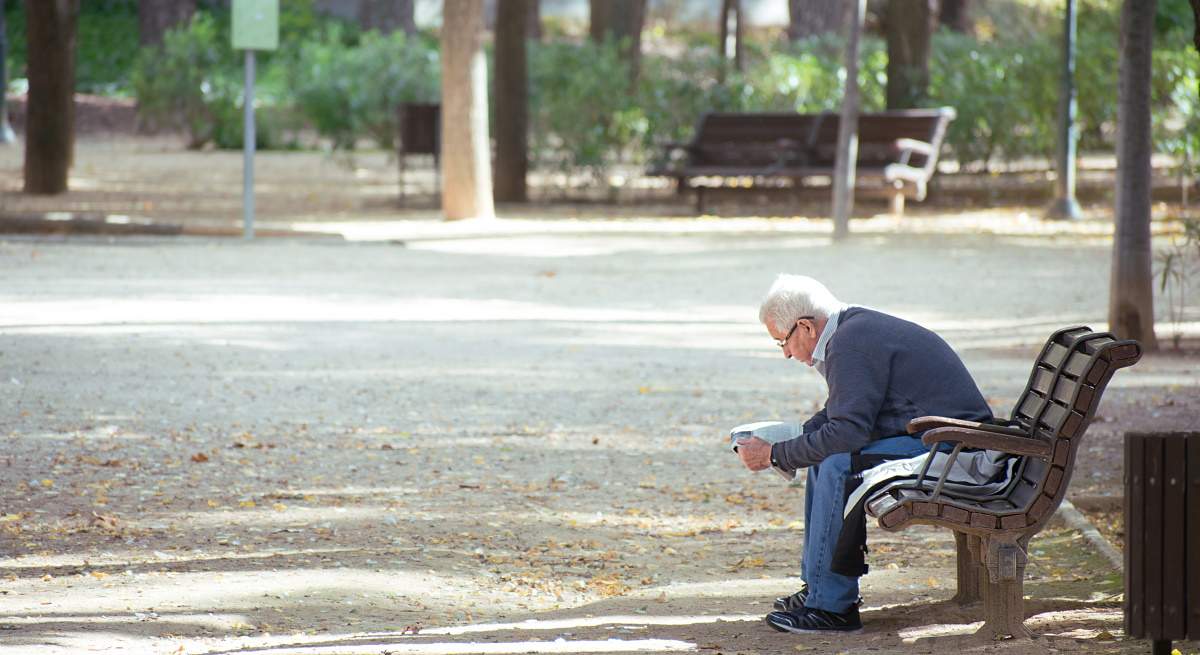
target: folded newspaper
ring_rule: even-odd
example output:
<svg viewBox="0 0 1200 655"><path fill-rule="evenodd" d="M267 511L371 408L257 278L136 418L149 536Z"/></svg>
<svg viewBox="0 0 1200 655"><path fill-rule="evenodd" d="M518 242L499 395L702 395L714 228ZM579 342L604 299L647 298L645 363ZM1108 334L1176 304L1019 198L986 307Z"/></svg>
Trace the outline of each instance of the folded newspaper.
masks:
<svg viewBox="0 0 1200 655"><path fill-rule="evenodd" d="M733 451L737 452L737 440L752 437L757 437L771 444L796 438L802 434L802 427L800 423L796 422L768 421L760 421L736 426L730 430L731 447ZM796 471L773 466L774 470L786 480L793 481L796 476Z"/></svg>

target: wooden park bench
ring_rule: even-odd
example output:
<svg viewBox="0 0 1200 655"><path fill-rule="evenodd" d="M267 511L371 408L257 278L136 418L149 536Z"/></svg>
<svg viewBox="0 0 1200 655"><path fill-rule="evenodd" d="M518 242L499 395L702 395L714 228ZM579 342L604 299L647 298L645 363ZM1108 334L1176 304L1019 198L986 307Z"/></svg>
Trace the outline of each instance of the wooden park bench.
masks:
<svg viewBox="0 0 1200 655"><path fill-rule="evenodd" d="M647 175L674 178L680 193L691 187L696 190L697 213L704 213L704 189L726 187L785 186L798 190L820 179L832 180L836 155L840 117L833 112L814 114L786 113L708 113L700 119L691 143L665 143L664 164L651 168ZM936 170L938 156L948 124L956 116L952 107L936 109L913 109L861 114L858 120L858 151L855 187L872 192L881 192L890 198L892 213L902 215L906 195L920 201L925 198L928 182Z"/></svg>
<svg viewBox="0 0 1200 655"><path fill-rule="evenodd" d="M1065 495L1078 448L1108 382L1117 369L1135 364L1141 356L1140 344L1085 327L1072 327L1056 331L1046 343L1034 365L1029 381L1008 419L987 424L937 417L921 417L909 422L910 433L924 432L923 443L935 447L917 478L898 480L874 490L865 502L866 513L876 518L880 527L894 532L919 523L953 529L957 547L958 592L954 600L966 605L983 598L986 622L978 634L990 638L1031 635L1024 626L1022 591L1028 541L1049 521ZM947 484L948 464L938 479L926 476L940 445L952 444L951 463L964 448L997 451L1018 457L1008 481L1001 490L975 494L968 485Z"/></svg>

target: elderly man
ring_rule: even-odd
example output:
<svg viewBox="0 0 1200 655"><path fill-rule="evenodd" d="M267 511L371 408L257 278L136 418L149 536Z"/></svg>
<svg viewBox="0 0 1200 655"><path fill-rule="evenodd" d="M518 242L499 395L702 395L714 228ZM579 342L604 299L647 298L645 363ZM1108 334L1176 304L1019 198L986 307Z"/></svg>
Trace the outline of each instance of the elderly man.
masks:
<svg viewBox="0 0 1200 655"><path fill-rule="evenodd" d="M785 470L807 469L804 540L801 563L802 588L794 594L775 600L775 610L764 619L775 630L799 633L861 630L859 578L835 573L830 566L843 521L847 478L851 475L851 454L911 457L927 452L918 435L906 434L910 419L928 414L984 422L993 415L958 355L938 335L916 324L874 310L842 304L820 282L805 276L779 275L760 306L760 319L785 356L815 367L827 381L828 395L824 408L805 422L798 437L772 444L755 437L738 440L738 457L753 472L776 466Z"/></svg>

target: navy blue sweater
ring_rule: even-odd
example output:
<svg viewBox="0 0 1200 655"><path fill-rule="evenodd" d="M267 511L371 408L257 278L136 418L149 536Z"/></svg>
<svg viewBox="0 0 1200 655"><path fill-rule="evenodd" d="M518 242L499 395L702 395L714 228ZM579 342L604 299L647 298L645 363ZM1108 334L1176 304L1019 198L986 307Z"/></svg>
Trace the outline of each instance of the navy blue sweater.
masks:
<svg viewBox="0 0 1200 655"><path fill-rule="evenodd" d="M772 445L772 459L784 469L798 469L819 463L832 454L857 451L872 441L887 437L907 434L907 423L915 417L940 416L976 421L987 421L993 416L981 393L959 357L940 336L921 326L880 312L860 307L850 307L841 313L836 331L826 346L825 371L829 394L825 407L804 424L802 436Z"/></svg>

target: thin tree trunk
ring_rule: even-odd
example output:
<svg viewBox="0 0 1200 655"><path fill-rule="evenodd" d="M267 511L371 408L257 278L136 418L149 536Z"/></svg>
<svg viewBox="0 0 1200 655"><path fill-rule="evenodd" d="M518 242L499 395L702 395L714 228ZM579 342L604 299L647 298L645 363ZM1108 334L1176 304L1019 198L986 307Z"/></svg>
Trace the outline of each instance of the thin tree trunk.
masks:
<svg viewBox="0 0 1200 655"><path fill-rule="evenodd" d="M640 69L641 35L645 16L646 0L589 0L590 21L589 32L591 40L597 43L604 43L606 39L611 38L615 41L622 43L621 55L629 65L631 81L636 80Z"/></svg>
<svg viewBox="0 0 1200 655"><path fill-rule="evenodd" d="M488 122L487 69L483 46L484 22L484 4L476 0L445 0L443 10L443 25L441 37L442 69L442 137L443 209L446 220L470 218L490 218L494 216Z"/></svg>
<svg viewBox="0 0 1200 655"><path fill-rule="evenodd" d="M1151 52L1157 0L1125 0L1122 11L1119 73L1116 214L1109 310L1109 328L1119 337L1137 339L1146 350L1157 350L1157 342L1154 329L1152 257L1150 224L1151 214Z"/></svg>
<svg viewBox="0 0 1200 655"><path fill-rule="evenodd" d="M859 46L866 9L866 0L848 0L845 10L846 41L845 58L846 79L839 124L838 139L832 188L832 204L834 228L833 238L838 241L849 236L849 219L853 208L858 146L857 130L860 99L858 80Z"/></svg>
<svg viewBox="0 0 1200 655"><path fill-rule="evenodd" d="M496 79L495 83L496 153L495 180L495 201L522 202L526 200L526 177L528 165L527 138L527 108L528 98L526 36L528 9L536 0L499 0L494 49Z"/></svg>
<svg viewBox="0 0 1200 655"><path fill-rule="evenodd" d="M165 32L180 25L184 25L190 21L196 10L196 0L139 0L138 6L139 26L139 42L143 47L161 44Z"/></svg>
<svg viewBox="0 0 1200 655"><path fill-rule="evenodd" d="M939 23L951 30L962 33L972 33L972 22L970 18L970 0L941 0L941 9L939 15Z"/></svg>
<svg viewBox="0 0 1200 655"><path fill-rule="evenodd" d="M1200 54L1200 0L1190 0L1190 4L1193 11L1193 17L1194 21L1193 30L1193 46ZM1200 97L1200 80L1197 81L1197 93Z"/></svg>
<svg viewBox="0 0 1200 655"><path fill-rule="evenodd" d="M884 19L888 54L886 95L888 109L921 107L928 97L931 40L935 25L937 0L888 0Z"/></svg>
<svg viewBox="0 0 1200 655"><path fill-rule="evenodd" d="M29 91L27 100L24 176L24 190L32 194L55 194L65 192L68 187L68 173L73 159L74 97L74 61L76 46L76 32L79 0L26 0L25 6L27 23Z"/></svg>
<svg viewBox="0 0 1200 655"><path fill-rule="evenodd" d="M789 40L794 41L809 37L838 32L842 26L844 10L840 0L788 0L789 18L788 36Z"/></svg>
<svg viewBox="0 0 1200 655"><path fill-rule="evenodd" d="M365 29L369 30L373 29L385 34L400 30L410 36L416 34L415 13L415 0L363 0L359 6L359 24Z"/></svg>
<svg viewBox="0 0 1200 655"><path fill-rule="evenodd" d="M528 0L528 11L527 18L528 22L527 31L527 38L536 41L540 41L542 37L542 31L540 5L540 0Z"/></svg>

